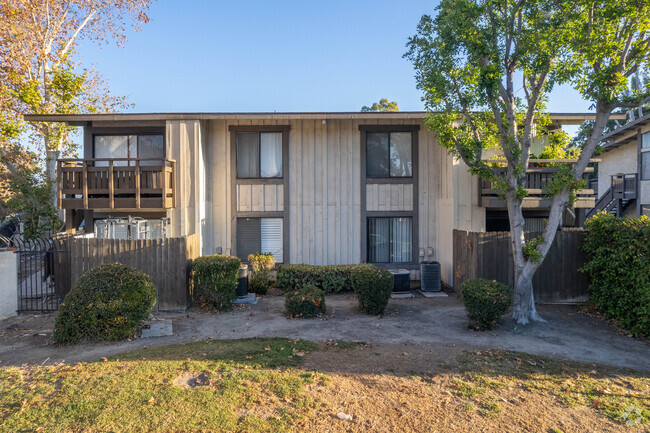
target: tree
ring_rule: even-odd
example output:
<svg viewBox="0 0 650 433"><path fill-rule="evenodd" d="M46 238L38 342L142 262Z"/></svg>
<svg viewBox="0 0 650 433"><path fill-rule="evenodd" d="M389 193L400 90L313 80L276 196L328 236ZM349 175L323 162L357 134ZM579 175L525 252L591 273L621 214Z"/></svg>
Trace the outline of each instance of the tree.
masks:
<svg viewBox="0 0 650 433"><path fill-rule="evenodd" d="M16 174L18 170L9 157L8 147L15 146L19 138L26 133L36 142L40 155L46 159L45 178L54 181L54 161L61 152L73 151L69 137L72 128L60 123L42 123L26 126L22 119L22 114L70 114L86 112L111 111L125 106L125 99L113 96L100 76L95 72L79 68L79 63L74 60L78 43L82 38L100 45L114 39L120 47L126 42L125 31L128 24L132 24L137 29L139 23L145 23L149 20L146 13L149 7L149 0L3 0L0 10L0 56L3 65L0 69L0 120L0 160L10 172Z"/></svg>
<svg viewBox="0 0 650 433"><path fill-rule="evenodd" d="M574 191L584 183L582 177L611 113L617 109L639 105L650 93L648 87L633 90L629 78L641 70L647 70L650 56L650 3L633 1L551 0L443 0L438 7L436 17L423 16L417 28L417 34L409 39L405 56L415 64L417 87L423 91L426 107L431 113L426 120L427 126L436 132L439 142L469 167L470 172L496 184L506 202L509 217L515 273L515 299L512 317L520 324L542 319L536 312L533 294L532 278L551 246L564 211L575 198ZM556 83L570 83L595 107L595 119L576 164L562 164L544 192L553 200L543 235L525 243L522 203L526 193L526 172L529 165L531 142L535 134L544 134L549 123L544 104ZM506 174L500 174L495 164L482 160L482 151L488 148L499 148L506 161Z"/></svg>
<svg viewBox="0 0 650 433"><path fill-rule="evenodd" d="M382 98L378 103L373 103L371 107L363 106L361 109L362 112L398 112L399 110L397 102L390 101L386 98Z"/></svg>

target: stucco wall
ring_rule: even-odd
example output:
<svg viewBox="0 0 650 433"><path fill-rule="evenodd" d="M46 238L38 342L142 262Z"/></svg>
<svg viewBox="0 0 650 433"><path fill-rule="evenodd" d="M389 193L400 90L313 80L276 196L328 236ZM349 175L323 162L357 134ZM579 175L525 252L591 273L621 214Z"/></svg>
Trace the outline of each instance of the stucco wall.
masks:
<svg viewBox="0 0 650 433"><path fill-rule="evenodd" d="M599 156L601 160L598 169L598 190L599 198L611 187L611 180L610 176L618 173L628 174L637 172L637 144L634 142L606 152Z"/></svg>
<svg viewBox="0 0 650 433"><path fill-rule="evenodd" d="M18 255L12 250L8 250L4 248L0 250L0 275L2 275L2 284L0 284L0 320L17 315L18 295L17 277Z"/></svg>

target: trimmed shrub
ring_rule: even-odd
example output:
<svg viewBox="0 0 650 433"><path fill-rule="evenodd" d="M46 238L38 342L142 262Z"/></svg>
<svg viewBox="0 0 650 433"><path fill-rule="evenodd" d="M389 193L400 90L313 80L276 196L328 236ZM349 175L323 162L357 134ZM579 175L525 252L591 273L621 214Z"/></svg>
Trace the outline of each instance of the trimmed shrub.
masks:
<svg viewBox="0 0 650 433"><path fill-rule="evenodd" d="M238 275L241 264L240 258L223 255L211 255L197 258L192 262L192 278L194 290L194 300L202 306L212 309L223 311L229 310L232 306L232 302L236 299L236 291L238 280Z"/></svg>
<svg viewBox="0 0 650 433"><path fill-rule="evenodd" d="M275 259L271 253L257 253L255 254L250 254L248 257L249 262L253 272L250 280L249 291L261 295L265 295L268 290L270 281L271 271L275 266Z"/></svg>
<svg viewBox="0 0 650 433"><path fill-rule="evenodd" d="M156 289L149 276L140 271L125 265L117 263L98 266L84 273L75 286L65 297L58 310L53 337L56 342L76 342L83 338L98 341L113 341L125 339L134 336L143 321L148 318L156 302Z"/></svg>
<svg viewBox="0 0 650 433"><path fill-rule="evenodd" d="M374 315L380 315L384 312L390 298L393 288L393 277L391 273L384 269L380 269L370 264L362 264L354 267L351 272L351 277L352 285L358 301L360 309L363 312Z"/></svg>
<svg viewBox="0 0 650 433"><path fill-rule="evenodd" d="M352 291L352 286L350 272L357 265L340 265L318 266L299 264L286 264L278 266L277 281L278 287L286 291L311 286L315 286L325 291L325 293L336 293Z"/></svg>
<svg viewBox="0 0 650 433"><path fill-rule="evenodd" d="M462 296L466 311L470 322L470 326L476 329L483 330L492 329L498 322L501 317L509 308L513 301L513 290L508 286L499 282L481 279L467 280L462 287Z"/></svg>
<svg viewBox="0 0 650 433"><path fill-rule="evenodd" d="M585 237L582 250L587 254L587 261L581 270L590 277L589 293L590 299L606 317L616 319L621 326L637 337L650 335L650 220L646 215L636 219L625 218L621 219L602 211L585 222Z"/></svg>
<svg viewBox="0 0 650 433"><path fill-rule="evenodd" d="M325 295L324 291L314 286L307 286L295 291L289 292L285 295L285 307L289 316L303 318L312 318L320 314L326 314Z"/></svg>

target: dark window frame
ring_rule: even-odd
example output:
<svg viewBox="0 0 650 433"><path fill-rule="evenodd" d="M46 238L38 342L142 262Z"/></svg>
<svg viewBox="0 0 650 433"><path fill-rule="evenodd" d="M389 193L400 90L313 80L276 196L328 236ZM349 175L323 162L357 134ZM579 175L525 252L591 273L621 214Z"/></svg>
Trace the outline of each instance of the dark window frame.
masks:
<svg viewBox="0 0 650 433"><path fill-rule="evenodd" d="M290 183L289 160L289 145L290 125L229 125L230 160L231 198L230 202L232 219L231 228L231 254L237 257L237 218L283 218L283 263L290 264L290 238L289 187ZM237 164L236 157L236 136L237 132L282 132L282 178L237 178L236 168ZM283 211L237 211L237 186L242 185L267 185L270 184L283 185Z"/></svg>
<svg viewBox="0 0 650 433"><path fill-rule="evenodd" d="M409 179L413 178L413 167L414 163L413 158L413 131L409 130L404 131L399 129L399 125L396 125L396 129L384 130L374 130L370 128L366 130L365 147L367 151L367 133L380 134L387 134L388 138L387 145L388 143L388 152L386 156L388 171L388 176L372 176L368 175L368 157L369 155L366 150L365 160L366 168L365 175L367 179L384 179L388 180L397 179L399 180L404 179ZM391 169L392 167L390 157L391 134L396 133L403 133L406 132L411 132L411 174L408 176L395 176L391 174Z"/></svg>
<svg viewBox="0 0 650 433"><path fill-rule="evenodd" d="M385 266L393 266L406 265L411 264L415 262L413 254L414 254L413 246L414 242L414 237L413 226L414 228L413 216L409 215L378 216L376 216L372 213L366 217L366 227L369 227L371 219L385 219L390 220L398 218L403 218L411 220L411 261L407 262L387 261L389 262L371 262L374 264ZM366 245L368 256L370 253L370 234L368 229L367 232L367 240ZM393 232L392 229L392 224L389 224L389 242L393 242L392 237Z"/></svg>
<svg viewBox="0 0 650 433"><path fill-rule="evenodd" d="M360 156L361 168L360 172L361 188L360 194L361 208L361 216L360 221L361 231L360 235L361 263L368 263L368 217L412 217L412 245L413 251L410 263L375 263L380 267L393 268L398 267L408 269L419 269L419 189L418 185L419 167L418 161L419 149L419 137L420 125L416 124L404 125L381 125L362 124L358 126L360 133ZM411 132L412 177L377 178L367 177L366 156L366 136L367 132ZM413 184L413 206L411 211L367 211L366 187L370 184Z"/></svg>
<svg viewBox="0 0 650 433"><path fill-rule="evenodd" d="M124 131L112 131L108 133L98 132L93 132L91 138L92 136L92 159L96 158L96 137L119 136L136 136L136 151L139 151L139 142L137 137L142 136L161 136L163 141L162 140L163 152L163 159L167 157L166 134L163 132L142 132L126 130ZM133 159L140 158L137 156L132 157L129 154L128 158ZM129 145L127 148L127 152L130 153Z"/></svg>
<svg viewBox="0 0 650 433"><path fill-rule="evenodd" d="M284 158L285 148L284 150L285 132L282 130L264 130L250 131L241 130L234 132L235 140L235 175L236 179L242 179L249 180L253 179L260 180L275 179L279 180L283 179L285 175ZM269 177L261 176L261 165L262 161L261 152L262 148L261 141L261 133L282 133L282 144L281 148L282 154L282 160L281 167L282 175ZM237 163L239 155L239 150L237 140L237 134L244 133L248 134L255 133L258 135L258 146L257 150L258 156L258 162L257 170L260 176L254 177L247 177L239 176L237 169Z"/></svg>

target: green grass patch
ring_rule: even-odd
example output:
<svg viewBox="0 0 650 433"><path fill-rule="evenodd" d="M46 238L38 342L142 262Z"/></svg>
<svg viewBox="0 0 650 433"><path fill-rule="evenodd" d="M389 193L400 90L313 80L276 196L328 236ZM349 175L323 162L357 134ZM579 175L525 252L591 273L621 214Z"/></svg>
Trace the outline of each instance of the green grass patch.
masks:
<svg viewBox="0 0 650 433"><path fill-rule="evenodd" d="M334 341L332 341L327 343L327 345L333 347L344 350L353 349L357 348L358 347L363 347L368 345L368 343L364 342L353 342L338 340Z"/></svg>
<svg viewBox="0 0 650 433"><path fill-rule="evenodd" d="M458 380L456 394L464 398L476 401L487 416L498 416L499 412L496 400L492 402L487 399L477 399L478 395L486 393L487 390L505 387L520 387L530 392L545 393L553 395L568 406L587 406L593 408L611 420L631 425L650 424L650 378L646 375L634 371L567 361L559 361L544 357L517 352L498 350L467 352L459 358L460 369L463 374L463 380ZM493 398L489 392L488 397Z"/></svg>
<svg viewBox="0 0 650 433"><path fill-rule="evenodd" d="M133 351L108 360L74 365L7 367L0 369L0 432L39 431L57 432L72 431L98 432L237 431L289 431L296 420L307 415L315 404L304 392L306 384L321 384L323 376L318 373L294 369L305 353L316 348L315 344L299 340L275 339L250 339L225 341L208 341Z"/></svg>

